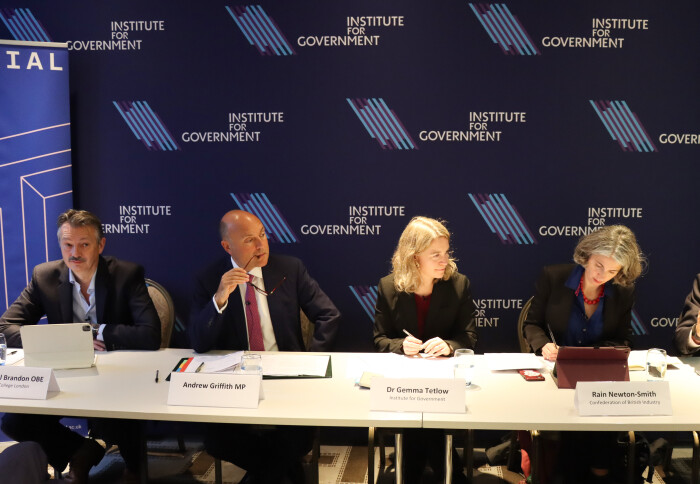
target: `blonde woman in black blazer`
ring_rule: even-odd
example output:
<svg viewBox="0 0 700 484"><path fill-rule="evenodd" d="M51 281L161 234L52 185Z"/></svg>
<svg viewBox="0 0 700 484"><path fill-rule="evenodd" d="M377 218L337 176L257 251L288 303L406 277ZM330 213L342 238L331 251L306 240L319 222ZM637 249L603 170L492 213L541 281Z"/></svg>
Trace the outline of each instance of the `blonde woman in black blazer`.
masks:
<svg viewBox="0 0 700 484"><path fill-rule="evenodd" d="M392 273L381 279L378 289L378 298L375 311L374 340L376 349L381 352L391 352L414 356L420 352L434 356L451 356L457 348L474 348L477 337L475 327L475 306L471 297L469 279L458 272L450 251L450 233L440 221L425 217L414 217L403 231L392 259ZM437 483L444 478L444 439L442 430L418 429L404 429L405 482L409 484L421 482L425 467L429 462ZM455 458L453 468L453 483L466 482L458 455L453 451Z"/></svg>

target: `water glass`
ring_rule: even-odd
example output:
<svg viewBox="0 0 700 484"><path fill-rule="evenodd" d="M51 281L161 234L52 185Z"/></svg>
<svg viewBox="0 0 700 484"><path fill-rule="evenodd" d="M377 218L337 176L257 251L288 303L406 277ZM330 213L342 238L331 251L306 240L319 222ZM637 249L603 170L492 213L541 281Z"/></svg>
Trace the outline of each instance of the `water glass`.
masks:
<svg viewBox="0 0 700 484"><path fill-rule="evenodd" d="M471 386L474 372L475 360L474 350L469 349L456 349L453 359L454 369L454 378L461 378L465 379L467 387Z"/></svg>
<svg viewBox="0 0 700 484"><path fill-rule="evenodd" d="M5 335L2 333L0 333L0 366L5 365L6 363L7 349L7 345Z"/></svg>
<svg viewBox="0 0 700 484"><path fill-rule="evenodd" d="M657 348L652 348L647 351L646 362L647 381L659 381L664 380L667 368L667 355L665 350Z"/></svg>
<svg viewBox="0 0 700 484"><path fill-rule="evenodd" d="M241 365L241 373L246 374L257 374L262 375L261 355L257 354L246 354L242 356Z"/></svg>

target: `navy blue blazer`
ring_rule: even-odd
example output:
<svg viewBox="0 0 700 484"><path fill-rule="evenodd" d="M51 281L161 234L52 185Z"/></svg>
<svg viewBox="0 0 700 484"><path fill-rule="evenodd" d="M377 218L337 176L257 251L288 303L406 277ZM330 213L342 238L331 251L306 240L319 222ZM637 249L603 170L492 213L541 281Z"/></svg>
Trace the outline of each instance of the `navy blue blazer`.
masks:
<svg viewBox="0 0 700 484"><path fill-rule="evenodd" d="M264 283L268 291L286 276L286 280L267 299L276 342L280 351L305 351L301 329L300 308L315 326L310 351L330 351L340 323L340 312L307 271L301 260L288 256L270 254L267 264L262 269ZM233 268L228 254L208 267L197 277L189 326L190 343L197 353L215 349L230 350L244 350L249 348L244 311L239 287L229 295L227 308L220 314L216 309L212 299L218 288L222 274Z"/></svg>
<svg viewBox="0 0 700 484"><path fill-rule="evenodd" d="M146 288L143 266L111 257L100 256L95 283L96 308L97 322L106 325L102 333L106 350L131 349L154 350L160 348L161 338L160 319ZM63 260L41 263L34 268L32 278L28 285L0 319L0 331L6 335L8 346L21 347L20 325L36 324L45 314L49 323L73 323L73 286L69 280L69 270Z"/></svg>
<svg viewBox="0 0 700 484"><path fill-rule="evenodd" d="M533 350L539 353L542 347L551 341L547 326L548 324L557 341L564 341L575 296L575 291L564 285L577 264L558 264L544 267L536 283L534 296L523 326L523 334ZM623 287L608 281L611 289L610 294L605 296L603 311L603 327L601 339L595 346L631 346L631 313L634 302L634 287Z"/></svg>
<svg viewBox="0 0 700 484"><path fill-rule="evenodd" d="M455 272L448 281L438 280L434 286L424 328L423 340L426 341L434 337L440 337L454 349L475 347L477 339L475 320L476 309L470 293L470 283L467 277ZM418 328L417 311L414 294L397 291L394 285L394 276L390 274L381 279L378 286L378 297L375 310L374 335L374 343L378 352L386 352L403 353L404 328L412 334L417 335Z"/></svg>

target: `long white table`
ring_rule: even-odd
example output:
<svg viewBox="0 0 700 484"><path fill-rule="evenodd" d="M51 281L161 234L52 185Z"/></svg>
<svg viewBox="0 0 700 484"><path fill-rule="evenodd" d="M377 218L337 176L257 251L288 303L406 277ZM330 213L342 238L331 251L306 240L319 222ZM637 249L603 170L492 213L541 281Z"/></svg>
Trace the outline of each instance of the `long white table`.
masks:
<svg viewBox="0 0 700 484"><path fill-rule="evenodd" d="M348 353L333 353L331 358L333 378L263 380L264 398L256 409L176 406L167 405L169 383L164 380L180 358L193 355L192 350L166 349L153 352L141 351L120 351L100 354L95 368L80 370L60 370L56 372L61 392L45 400L32 400L0 398L0 412L47 414L71 416L154 420L284 425L407 428L533 430L678 431L700 430L700 414L697 410L700 399L700 377L691 370L669 370L666 378L670 382L673 416L639 417L579 417L574 407L574 390L559 390L548 374L544 382L527 382L516 372L492 372L485 368L483 357L477 356L475 388L466 391L466 411L462 413L381 412L369 410L369 392L358 388L347 375L346 364L359 355ZM632 380L643 379L643 372L631 372ZM160 382L155 382L155 370L159 370Z"/></svg>

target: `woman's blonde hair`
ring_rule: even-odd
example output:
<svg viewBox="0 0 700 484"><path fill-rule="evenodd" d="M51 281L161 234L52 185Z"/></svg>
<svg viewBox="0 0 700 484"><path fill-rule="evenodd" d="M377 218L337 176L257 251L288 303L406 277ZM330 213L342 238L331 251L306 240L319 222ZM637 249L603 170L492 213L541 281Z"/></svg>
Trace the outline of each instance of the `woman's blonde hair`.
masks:
<svg viewBox="0 0 700 484"><path fill-rule="evenodd" d="M392 270L395 288L399 291L412 293L417 290L421 282L421 277L417 263L414 256L423 251L436 239L443 236L450 242L450 233L441 221L423 216L417 216L410 221L401 235L396 249L392 257ZM450 256L445 272L442 279L447 281L457 269L455 259Z"/></svg>
<svg viewBox="0 0 700 484"><path fill-rule="evenodd" d="M646 261L636 240L634 233L624 225L612 225L603 227L582 237L575 248L573 259L577 263L585 267L591 255L596 254L613 258L617 263L621 265L621 269L613 279L613 282L625 287L633 285L634 281L641 275Z"/></svg>

